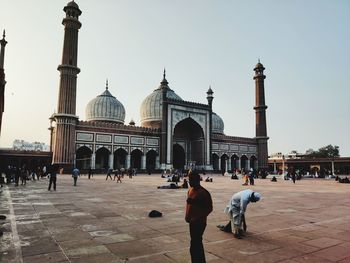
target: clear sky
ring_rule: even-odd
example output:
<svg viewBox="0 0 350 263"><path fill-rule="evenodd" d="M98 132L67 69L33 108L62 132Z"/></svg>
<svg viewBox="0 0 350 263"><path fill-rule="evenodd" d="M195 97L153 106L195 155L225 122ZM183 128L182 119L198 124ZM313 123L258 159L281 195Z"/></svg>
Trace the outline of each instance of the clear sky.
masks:
<svg viewBox="0 0 350 263"><path fill-rule="evenodd" d="M109 90L126 108L126 124L132 118L140 126L140 106L144 98L156 88L161 80L163 68L166 67L169 86L184 100L206 103L206 92L210 84L214 92L213 110L224 119L226 135L255 137L255 90L253 78L253 69L259 57L266 68L265 92L267 108L267 122L269 141L269 153L281 152L286 153L292 150L303 152L310 148L317 149L328 144L339 145L341 156L350 156L350 1L346 0L293 0L288 1L180 0L81 0L77 1L83 13L80 18L82 25L79 35L79 51L78 62L81 72L78 76L77 101L77 116L85 120L85 107L89 101L104 91L106 78L109 78ZM68 1L62 0L0 0L0 29L5 27L8 43L5 56L6 89L2 133L0 139L0 147L10 147L14 139L49 142L49 117L57 107L59 76L57 68L61 61L64 29L61 22L65 14L62 9Z"/></svg>

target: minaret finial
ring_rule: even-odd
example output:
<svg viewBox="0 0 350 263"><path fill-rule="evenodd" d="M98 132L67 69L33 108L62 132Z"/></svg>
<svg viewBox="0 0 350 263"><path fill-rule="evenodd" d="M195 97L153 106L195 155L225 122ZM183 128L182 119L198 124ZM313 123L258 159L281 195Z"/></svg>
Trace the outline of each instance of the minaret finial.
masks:
<svg viewBox="0 0 350 263"><path fill-rule="evenodd" d="M4 39L6 35L5 34L5 28L3 31L3 39Z"/></svg>
<svg viewBox="0 0 350 263"><path fill-rule="evenodd" d="M163 79L167 78L166 77L166 68L164 67L163 75Z"/></svg>
<svg viewBox="0 0 350 263"><path fill-rule="evenodd" d="M258 63L260 63L260 58L258 58Z"/></svg>
<svg viewBox="0 0 350 263"><path fill-rule="evenodd" d="M106 80L106 90L108 90L108 77Z"/></svg>

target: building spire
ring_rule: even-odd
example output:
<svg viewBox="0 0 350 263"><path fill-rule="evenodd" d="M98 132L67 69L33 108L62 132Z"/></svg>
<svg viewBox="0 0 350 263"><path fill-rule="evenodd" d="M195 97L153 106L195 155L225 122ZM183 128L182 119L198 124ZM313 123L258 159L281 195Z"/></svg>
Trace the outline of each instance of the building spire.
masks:
<svg viewBox="0 0 350 263"><path fill-rule="evenodd" d="M6 35L5 34L5 28L3 31L3 38L4 40Z"/></svg>
<svg viewBox="0 0 350 263"><path fill-rule="evenodd" d="M166 70L164 66L163 75L163 80L161 81L161 85L163 85L167 86L168 85L168 81L166 79Z"/></svg>
<svg viewBox="0 0 350 263"><path fill-rule="evenodd" d="M106 80L106 90L108 90L108 77Z"/></svg>

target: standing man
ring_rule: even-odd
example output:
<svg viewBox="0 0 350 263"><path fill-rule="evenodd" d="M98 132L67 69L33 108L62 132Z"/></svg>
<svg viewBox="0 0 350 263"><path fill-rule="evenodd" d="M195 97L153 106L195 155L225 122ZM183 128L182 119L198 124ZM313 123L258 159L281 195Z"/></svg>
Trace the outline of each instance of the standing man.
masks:
<svg viewBox="0 0 350 263"><path fill-rule="evenodd" d="M212 201L210 193L204 188L200 184L200 175L195 171L191 171L189 174L189 183L191 187L188 192L188 195L186 209L186 214L185 219L187 223L189 223L190 236L191 238L190 251L192 263L205 263L205 257L202 239L203 234L206 227L207 217L213 210Z"/></svg>
<svg viewBox="0 0 350 263"><path fill-rule="evenodd" d="M229 215L230 220L229 224L225 227L219 226L221 230L227 232L233 230L234 236L240 240L242 234L242 230L246 231L247 228L245 218L245 212L247 207L250 202L258 202L261 198L261 194L253 191L249 189L238 192L233 195L230 200L226 208L225 209L225 213Z"/></svg>
<svg viewBox="0 0 350 263"><path fill-rule="evenodd" d="M56 190L57 174L58 168L56 164L53 164L51 167L50 175L49 175L50 177L48 189L49 192L51 189L52 184L53 184L53 188L55 192Z"/></svg>
<svg viewBox="0 0 350 263"><path fill-rule="evenodd" d="M78 176L80 176L80 172L78 168L74 168L72 172L72 176L74 180L74 186L76 186L77 182Z"/></svg>
<svg viewBox="0 0 350 263"><path fill-rule="evenodd" d="M89 180L92 176L93 178L93 172L91 168L92 167L89 167L88 174L88 178Z"/></svg>

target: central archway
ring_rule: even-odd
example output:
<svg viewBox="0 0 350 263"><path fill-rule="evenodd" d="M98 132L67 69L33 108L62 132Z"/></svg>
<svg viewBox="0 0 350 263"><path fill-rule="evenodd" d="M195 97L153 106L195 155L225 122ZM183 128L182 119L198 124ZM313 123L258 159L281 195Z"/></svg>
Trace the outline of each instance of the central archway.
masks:
<svg viewBox="0 0 350 263"><path fill-rule="evenodd" d="M176 169L184 169L185 163L185 152L183 148L183 147L178 144L174 144L176 145L173 145L173 159L174 159L173 163L173 167Z"/></svg>
<svg viewBox="0 0 350 263"><path fill-rule="evenodd" d="M185 153L185 160L184 162L186 166L189 162L194 163L199 168L205 165L205 144L204 133L202 127L195 121L190 117L183 120L176 124L174 128L173 142L174 146L177 145L183 149ZM173 165L181 163L181 155L177 154L175 155L173 147ZM184 144L184 147L181 147L178 143Z"/></svg>

